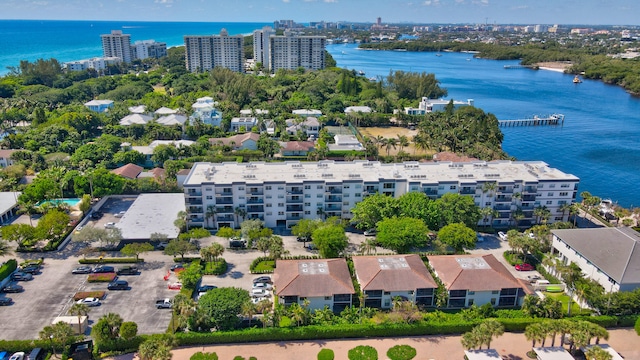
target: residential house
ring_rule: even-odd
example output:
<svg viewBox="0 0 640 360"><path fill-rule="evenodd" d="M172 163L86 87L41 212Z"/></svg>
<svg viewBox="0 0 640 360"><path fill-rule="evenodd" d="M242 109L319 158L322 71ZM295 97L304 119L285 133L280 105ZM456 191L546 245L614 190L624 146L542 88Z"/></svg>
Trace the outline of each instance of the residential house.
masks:
<svg viewBox="0 0 640 360"><path fill-rule="evenodd" d="M257 133L245 133L223 138L213 138L209 139L210 144L215 145L222 145L231 147L234 150L257 150L257 143L260 137Z"/></svg>
<svg viewBox="0 0 640 360"><path fill-rule="evenodd" d="M162 182L165 180L166 176L166 170L162 168L157 167L150 170L141 172L138 176L138 178L152 178L158 181L158 182Z"/></svg>
<svg viewBox="0 0 640 360"><path fill-rule="evenodd" d="M260 109L242 109L244 110L240 110L240 115L244 117L256 116L263 115L268 115L269 113L269 111L268 110Z"/></svg>
<svg viewBox="0 0 640 360"><path fill-rule="evenodd" d="M283 156L307 156L309 152L313 151L315 147L314 143L310 141L289 141L287 142L279 142L281 149L280 154Z"/></svg>
<svg viewBox="0 0 640 360"><path fill-rule="evenodd" d="M153 140L149 145L145 146L131 146L131 144L127 142L121 144L122 151L128 151L133 150L139 152L145 156L145 161L144 166L149 167L153 166L155 164L152 160L153 153L155 148L160 145L169 145L173 146L177 148L192 146L196 142L189 140Z"/></svg>
<svg viewBox="0 0 640 360"><path fill-rule="evenodd" d="M296 135L300 131L304 132L307 136L317 138L321 127L320 123L316 117L308 116L305 120L301 122L297 119L287 119L286 124L287 128L286 129L287 133L291 135Z"/></svg>
<svg viewBox="0 0 640 360"><path fill-rule="evenodd" d="M230 127L229 132L238 132L242 130L245 132L249 132L258 125L258 120L254 117L233 117L230 123Z"/></svg>
<svg viewBox="0 0 640 360"><path fill-rule="evenodd" d="M474 305L481 306L488 303L496 307L512 307L521 305L522 299L525 295L525 286L510 273L508 269L491 254L487 255L451 255L429 256L428 260L436 275L444 284L448 292L448 302L447 307L454 308L462 308Z"/></svg>
<svg viewBox="0 0 640 360"><path fill-rule="evenodd" d="M111 100L91 100L91 101L84 103L84 106L88 108L89 110L97 112L107 112L108 110L109 109L113 107L114 102Z"/></svg>
<svg viewBox="0 0 640 360"><path fill-rule="evenodd" d="M136 124L139 125L145 125L152 120L153 120L153 117L148 115L136 113L134 113L126 116L122 118L119 122L120 125L124 126L128 126Z"/></svg>
<svg viewBox="0 0 640 360"><path fill-rule="evenodd" d="M536 355L536 360L574 360L575 358L561 346L556 347L534 347L533 351Z"/></svg>
<svg viewBox="0 0 640 360"><path fill-rule="evenodd" d="M169 114L171 115L167 115L159 117L156 121L159 124L167 126L179 125L181 126L185 124L187 120L187 117L183 115L177 114Z"/></svg>
<svg viewBox="0 0 640 360"><path fill-rule="evenodd" d="M475 101L469 98L466 102L460 101L449 100L441 99L430 99L426 97L422 97L420 102L418 108L411 108L409 107L404 109L406 114L411 115L423 115L427 113L439 111L444 111L449 104L452 103L454 109L464 106L473 106Z"/></svg>
<svg viewBox="0 0 640 360"><path fill-rule="evenodd" d="M134 114L146 114L146 106L144 105L136 105L138 106L133 106L128 108L129 111Z"/></svg>
<svg viewBox="0 0 640 360"><path fill-rule="evenodd" d="M632 291L640 286L640 233L628 227L612 228L598 228L552 230L552 254L564 264L575 263L580 267L585 276L598 282L607 292L620 291Z"/></svg>
<svg viewBox="0 0 640 360"><path fill-rule="evenodd" d="M352 305L353 298L355 291L345 258L336 258L333 259L278 260L273 276L276 300L281 304L287 306L297 303L301 305L307 300L309 310L318 310L327 307L337 313Z"/></svg>
<svg viewBox="0 0 640 360"><path fill-rule="evenodd" d="M13 165L13 160L11 159L11 155L18 150L14 149L7 149L5 150L0 150L0 168L4 168L8 166Z"/></svg>
<svg viewBox="0 0 640 360"><path fill-rule="evenodd" d="M22 192L0 192L0 224L6 224L10 222L12 218L16 215L19 208L18 199Z"/></svg>
<svg viewBox="0 0 640 360"><path fill-rule="evenodd" d="M393 305L393 300L397 298L411 302L415 304L429 307L434 306L434 297L437 285L419 255L411 254L409 255L375 256L353 256L353 261L356 278L365 297L365 306L384 309L390 309Z"/></svg>
<svg viewBox="0 0 640 360"><path fill-rule="evenodd" d="M167 115L175 114L179 111L165 107L162 107L158 109L153 113L156 115L162 116Z"/></svg>
<svg viewBox="0 0 640 360"><path fill-rule="evenodd" d="M321 111L320 110L312 109L297 109L292 111L292 114L303 117L319 117L323 115Z"/></svg>
<svg viewBox="0 0 640 360"><path fill-rule="evenodd" d="M328 144L327 147L332 151L348 150L355 151L362 151L366 150L354 135L343 135L337 134L339 135L334 135L335 144Z"/></svg>
<svg viewBox="0 0 640 360"><path fill-rule="evenodd" d="M264 120L263 123L264 129L268 135L275 135L277 127L277 125L275 121L273 120Z"/></svg>
<svg viewBox="0 0 640 360"><path fill-rule="evenodd" d="M346 114L371 113L372 109L368 106L351 106L346 108L345 107L344 113Z"/></svg>
<svg viewBox="0 0 640 360"><path fill-rule="evenodd" d="M216 107L218 103L214 101L212 97L203 97L197 99L196 103L192 104L192 107L194 111L190 118L191 123L200 120L202 123L214 126L220 126L222 119L222 112L217 109Z"/></svg>
<svg viewBox="0 0 640 360"><path fill-rule="evenodd" d="M110 171L112 172L111 173L121 176L128 179L136 179L144 169L143 167L130 163Z"/></svg>

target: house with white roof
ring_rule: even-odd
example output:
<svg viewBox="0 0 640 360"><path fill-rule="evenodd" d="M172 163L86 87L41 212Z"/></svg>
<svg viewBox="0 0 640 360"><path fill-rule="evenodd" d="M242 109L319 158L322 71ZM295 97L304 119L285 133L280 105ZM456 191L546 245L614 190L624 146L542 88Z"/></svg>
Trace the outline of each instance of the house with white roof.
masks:
<svg viewBox="0 0 640 360"><path fill-rule="evenodd" d="M292 114L303 117L318 117L322 116L322 112L320 110L312 109L297 109L292 111Z"/></svg>
<svg viewBox="0 0 640 360"><path fill-rule="evenodd" d="M124 126L128 126L136 124L141 125L146 125L149 121L153 120L153 117L151 116L137 113L133 113L122 118L119 122L120 125Z"/></svg>
<svg viewBox="0 0 640 360"><path fill-rule="evenodd" d="M286 129L287 133L291 135L296 135L300 131L304 132L307 136L317 138L319 134L321 127L320 123L316 117L310 116L304 120L299 122L299 119L287 119L286 124L287 128Z"/></svg>
<svg viewBox="0 0 640 360"><path fill-rule="evenodd" d="M85 103L84 106L88 108L89 110L97 112L107 112L109 108L113 108L114 101L110 100L92 100L90 101Z"/></svg>
<svg viewBox="0 0 640 360"><path fill-rule="evenodd" d="M405 113L409 115L423 115L427 113L439 111L444 111L449 103L452 102L454 109L464 106L474 106L474 100L468 98L467 102L442 99L430 99L426 97L422 97L420 102L418 108L410 108L412 107L405 108Z"/></svg>
<svg viewBox="0 0 640 360"><path fill-rule="evenodd" d="M6 224L16 215L19 208L18 199L22 192L0 192L0 224Z"/></svg>
<svg viewBox="0 0 640 360"><path fill-rule="evenodd" d="M172 109L165 107L161 107L154 112L155 115L159 115L161 116L175 114L177 113L177 110Z"/></svg>
<svg viewBox="0 0 640 360"><path fill-rule="evenodd" d="M131 113L138 114L145 114L146 112L146 106L144 105L136 105L138 106L133 106L128 108L128 109Z"/></svg>
<svg viewBox="0 0 640 360"><path fill-rule="evenodd" d="M243 128L245 132L249 132L254 127L258 125L258 120L254 117L235 117L231 120L229 132L239 132Z"/></svg>
<svg viewBox="0 0 640 360"><path fill-rule="evenodd" d="M333 144L328 144L327 147L332 151L348 150L357 151L362 151L366 150L354 135L343 135L337 134L339 135L334 135L334 139L335 143Z"/></svg>
<svg viewBox="0 0 640 360"><path fill-rule="evenodd" d="M171 115L167 115L159 117L156 121L159 124L167 126L178 125L183 125L187 122L187 117L183 115L177 114L169 114Z"/></svg>
<svg viewBox="0 0 640 360"><path fill-rule="evenodd" d="M261 115L268 115L269 113L269 111L268 110L260 109L242 109L244 110L240 110L240 115L244 117L256 116Z"/></svg>
<svg viewBox="0 0 640 360"><path fill-rule="evenodd" d="M552 254L564 264L574 263L578 265L585 276L598 282L607 292L622 291L631 291L640 287L640 233L628 227L612 228L599 228L573 229L552 230Z"/></svg>
<svg viewBox="0 0 640 360"><path fill-rule="evenodd" d="M197 99L196 103L192 104L192 107L194 111L190 118L190 119L193 122L198 120L203 122L202 123L214 126L220 126L222 119L222 112L217 109L216 107L218 103L214 101L212 97L203 97Z"/></svg>
<svg viewBox="0 0 640 360"><path fill-rule="evenodd" d="M145 146L131 146L131 144L127 142L121 144L122 151L129 151L131 150L139 152L145 156L145 161L144 166L149 167L155 165L151 159L154 150L156 146L163 145L169 145L173 146L177 148L183 147L187 147L192 145L196 142L189 140L153 140L149 145Z"/></svg>
<svg viewBox="0 0 640 360"><path fill-rule="evenodd" d="M372 109L368 106L352 106L345 108L344 113L346 114L371 113L372 111Z"/></svg>

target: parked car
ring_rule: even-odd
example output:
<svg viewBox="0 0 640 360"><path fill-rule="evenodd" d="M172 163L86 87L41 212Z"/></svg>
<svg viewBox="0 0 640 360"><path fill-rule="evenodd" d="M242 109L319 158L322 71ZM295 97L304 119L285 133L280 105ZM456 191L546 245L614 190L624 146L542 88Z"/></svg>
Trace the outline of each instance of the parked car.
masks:
<svg viewBox="0 0 640 360"><path fill-rule="evenodd" d="M176 282L169 284L168 287L169 290L181 290L182 288L182 283L180 282Z"/></svg>
<svg viewBox="0 0 640 360"><path fill-rule="evenodd" d="M365 231L364 230L364 235L367 236L373 236L377 234L377 229L373 228Z"/></svg>
<svg viewBox="0 0 640 360"><path fill-rule="evenodd" d="M308 243L306 247L309 250L317 250L317 246L313 243L311 242L312 243Z"/></svg>
<svg viewBox="0 0 640 360"><path fill-rule="evenodd" d="M126 212L127 211L121 211L119 212L114 215L116 218L120 218L123 217Z"/></svg>
<svg viewBox="0 0 640 360"><path fill-rule="evenodd" d="M198 291L199 293L204 292L206 292L217 288L217 286L213 285L201 285L198 289Z"/></svg>
<svg viewBox="0 0 640 360"><path fill-rule="evenodd" d="M156 308L159 309L165 308L168 309L172 308L172 300L169 298L164 298L166 299L158 300L156 302Z"/></svg>
<svg viewBox="0 0 640 360"><path fill-rule="evenodd" d="M11 360L23 360L25 357L25 353L23 352L16 352L8 359Z"/></svg>
<svg viewBox="0 0 640 360"><path fill-rule="evenodd" d="M524 263L523 264L519 264L515 265L515 269L518 271L530 271L535 270L534 266L530 264Z"/></svg>
<svg viewBox="0 0 640 360"><path fill-rule="evenodd" d="M114 223L116 222L108 222L104 224L104 227L107 228L114 228L116 224Z"/></svg>
<svg viewBox="0 0 640 360"><path fill-rule="evenodd" d="M94 273L106 273L115 272L115 268L113 266L99 265L100 266L96 266L92 271Z"/></svg>
<svg viewBox="0 0 640 360"><path fill-rule="evenodd" d="M497 233L498 237L502 240L507 240L507 235L503 232L501 231Z"/></svg>
<svg viewBox="0 0 640 360"><path fill-rule="evenodd" d="M48 352L44 350L41 348L34 348L30 353L28 356L28 359L31 360L44 360Z"/></svg>
<svg viewBox="0 0 640 360"><path fill-rule="evenodd" d="M158 250L164 250L168 246L169 242L165 241L158 243L155 248Z"/></svg>
<svg viewBox="0 0 640 360"><path fill-rule="evenodd" d="M252 304L257 304L261 302L262 301L266 301L270 300L266 297L256 297L252 298Z"/></svg>
<svg viewBox="0 0 640 360"><path fill-rule="evenodd" d="M76 302L78 304L83 304L89 306L89 307L93 307L101 305L101 303L99 299L94 297L86 297L88 298L81 299Z"/></svg>
<svg viewBox="0 0 640 360"><path fill-rule="evenodd" d="M263 289L270 290L274 287L271 284L259 282L258 283L254 283L252 287L254 289Z"/></svg>
<svg viewBox="0 0 640 360"><path fill-rule="evenodd" d="M91 215L91 218L95 220L98 220L102 218L103 217L103 213L98 211L94 211Z"/></svg>
<svg viewBox="0 0 640 360"><path fill-rule="evenodd" d="M7 293L18 293L24 291L24 289L22 286L15 284L9 284L2 288L2 292Z"/></svg>
<svg viewBox="0 0 640 360"><path fill-rule="evenodd" d="M115 280L108 284L108 290L128 290L129 288L128 282L123 280Z"/></svg>
<svg viewBox="0 0 640 360"><path fill-rule="evenodd" d="M253 281L254 284L259 283L266 283L271 284L273 283L271 277L269 276L259 276L261 277L254 278Z"/></svg>
<svg viewBox="0 0 640 360"><path fill-rule="evenodd" d="M0 298L0 306L8 306L13 304L13 300L12 299L7 297L2 297L4 298Z"/></svg>
<svg viewBox="0 0 640 360"><path fill-rule="evenodd" d="M176 270L180 271L184 269L184 265L181 263L176 263L170 267L170 271L174 271L175 272Z"/></svg>
<svg viewBox="0 0 640 360"><path fill-rule="evenodd" d="M264 289L252 289L250 294L252 298L261 298L266 297L270 294Z"/></svg>
<svg viewBox="0 0 640 360"><path fill-rule="evenodd" d="M73 270L72 269L72 274L88 274L92 272L92 268L89 266L81 266L79 267L78 267Z"/></svg>
<svg viewBox="0 0 640 360"><path fill-rule="evenodd" d="M309 242L310 240L310 238L305 236L299 236L295 239L299 242Z"/></svg>
<svg viewBox="0 0 640 360"><path fill-rule="evenodd" d="M116 273L118 274L116 275L136 275L140 272L139 271L136 266L126 266L119 268Z"/></svg>
<svg viewBox="0 0 640 360"><path fill-rule="evenodd" d="M33 280L33 276L30 274L29 274L22 272L16 272L11 275L11 280L16 281L28 281Z"/></svg>
<svg viewBox="0 0 640 360"><path fill-rule="evenodd" d="M40 265L34 264L30 264L20 269L21 272L31 274L38 274L40 271Z"/></svg>

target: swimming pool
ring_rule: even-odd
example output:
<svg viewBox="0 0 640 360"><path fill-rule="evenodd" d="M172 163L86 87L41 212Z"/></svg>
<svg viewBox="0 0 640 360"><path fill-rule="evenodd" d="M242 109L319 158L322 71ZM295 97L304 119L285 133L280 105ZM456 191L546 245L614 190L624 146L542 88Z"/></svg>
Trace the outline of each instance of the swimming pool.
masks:
<svg viewBox="0 0 640 360"><path fill-rule="evenodd" d="M37 203L36 202L36 206L41 206L46 203L48 203L55 206L61 203L66 203L69 207L73 207L77 206L81 199L77 198L66 198L64 199L44 200Z"/></svg>

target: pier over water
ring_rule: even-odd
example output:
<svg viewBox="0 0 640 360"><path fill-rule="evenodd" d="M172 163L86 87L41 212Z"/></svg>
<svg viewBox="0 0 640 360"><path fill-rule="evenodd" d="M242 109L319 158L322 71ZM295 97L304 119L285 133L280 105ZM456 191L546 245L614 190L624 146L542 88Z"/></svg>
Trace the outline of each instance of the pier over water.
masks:
<svg viewBox="0 0 640 360"><path fill-rule="evenodd" d="M498 124L502 127L521 126L552 126L563 125L565 117L563 114L553 114L548 116L542 117L536 115L531 118L508 120L498 120Z"/></svg>

